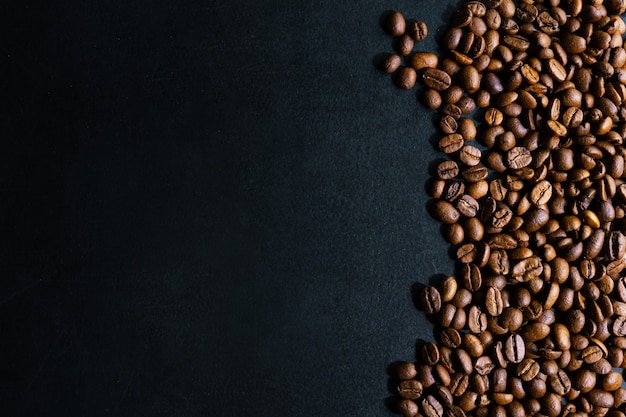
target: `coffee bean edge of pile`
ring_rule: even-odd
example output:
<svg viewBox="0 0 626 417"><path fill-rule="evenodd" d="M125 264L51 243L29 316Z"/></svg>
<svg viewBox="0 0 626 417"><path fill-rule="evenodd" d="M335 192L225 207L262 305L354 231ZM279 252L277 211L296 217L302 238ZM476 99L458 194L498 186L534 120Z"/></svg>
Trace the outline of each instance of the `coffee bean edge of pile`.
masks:
<svg viewBox="0 0 626 417"><path fill-rule="evenodd" d="M416 362L401 362L392 369L393 410L407 417L518 416L626 416L626 395L622 372L625 367L626 331L626 186L624 165L626 130L626 52L623 46L625 0L469 0L451 16L451 24L441 39L443 55L414 49L429 34L425 21L407 21L399 11L387 15L385 31L396 38L396 54L389 55L380 69L393 75L397 87L408 90L421 83L420 102L439 114L437 126L442 135L436 145L446 158L436 166L428 185L430 214L444 225L443 236L453 247L456 274L417 290L418 303L434 324L434 341L418 345Z"/></svg>

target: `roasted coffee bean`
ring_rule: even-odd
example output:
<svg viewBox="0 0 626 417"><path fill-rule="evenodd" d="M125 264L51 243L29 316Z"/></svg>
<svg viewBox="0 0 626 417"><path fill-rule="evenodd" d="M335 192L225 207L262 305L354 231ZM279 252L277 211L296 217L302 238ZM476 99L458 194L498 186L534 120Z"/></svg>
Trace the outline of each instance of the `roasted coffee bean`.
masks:
<svg viewBox="0 0 626 417"><path fill-rule="evenodd" d="M505 345L505 354L507 359L512 363L519 363L524 359L526 352L524 341L519 334L511 334L507 339Z"/></svg>
<svg viewBox="0 0 626 417"><path fill-rule="evenodd" d="M438 220L443 223L450 224L455 223L459 220L460 214L458 210L454 206L448 202L443 200L435 200L432 205L431 214Z"/></svg>
<svg viewBox="0 0 626 417"><path fill-rule="evenodd" d="M420 355L425 364L434 365L438 363L440 357L439 350L436 344L432 342L427 342L421 346L420 351Z"/></svg>
<svg viewBox="0 0 626 417"><path fill-rule="evenodd" d="M417 404L413 401L408 399L403 398L399 400L396 406L396 411L404 417L415 417L419 415L419 408Z"/></svg>
<svg viewBox="0 0 626 417"><path fill-rule="evenodd" d="M429 395L421 401L421 408L423 413L425 417L443 417L443 413L444 409L440 402L432 395Z"/></svg>
<svg viewBox="0 0 626 417"><path fill-rule="evenodd" d="M480 163L482 154L480 150L474 146L466 145L460 150L459 157L461 161L466 165L471 166L475 166ZM464 140L472 140L465 137L464 136ZM469 120L468 118L463 120Z"/></svg>
<svg viewBox="0 0 626 417"><path fill-rule="evenodd" d="M424 310L428 314L433 314L437 312L441 309L441 296L439 292L435 287L431 286L427 286L422 288L419 292L419 297L420 305Z"/></svg>
<svg viewBox="0 0 626 417"><path fill-rule="evenodd" d="M413 68L409 67L401 67L397 72L395 79L396 86L402 89L408 90L414 87L417 79L417 74Z"/></svg>
<svg viewBox="0 0 626 417"><path fill-rule="evenodd" d="M427 68L423 73L422 77L424 84L433 89L439 91L443 91L449 88L452 82L450 76L445 72L439 69L433 68Z"/></svg>
<svg viewBox="0 0 626 417"><path fill-rule="evenodd" d="M455 177L459 174L459 168L456 162L451 160L447 160L440 163L437 167L437 176L442 179L446 180L451 179Z"/></svg>
<svg viewBox="0 0 626 417"><path fill-rule="evenodd" d="M397 12L392 12L388 17L386 23L386 30L390 35L395 36L399 36L403 35L406 29L406 22L404 17L401 13Z"/></svg>
<svg viewBox="0 0 626 417"><path fill-rule="evenodd" d="M493 316L499 316L502 312L504 305L501 293L499 289L494 287L488 287L485 297L485 305L487 313Z"/></svg>
<svg viewBox="0 0 626 417"><path fill-rule="evenodd" d="M459 212L463 215L467 217L473 217L477 215L479 207L479 203L475 199L469 195L465 194L460 197L456 200L456 207Z"/></svg>
<svg viewBox="0 0 626 417"><path fill-rule="evenodd" d="M405 380L399 382L397 388L398 395L403 398L413 400L418 399L422 396L423 390L423 386L421 382L417 380Z"/></svg>
<svg viewBox="0 0 626 417"><path fill-rule="evenodd" d="M410 23L406 29L408 34L416 41L422 41L427 37L428 33L428 28L425 22L419 20Z"/></svg>
<svg viewBox="0 0 626 417"><path fill-rule="evenodd" d="M458 127L458 123L456 119L453 117L449 115L443 115L439 122L439 126L443 133L447 134L451 134L457 132Z"/></svg>
<svg viewBox="0 0 626 417"><path fill-rule="evenodd" d="M439 148L443 153L450 154L459 151L463 147L464 143L463 137L459 133L454 133L443 137L438 141Z"/></svg>
<svg viewBox="0 0 626 417"><path fill-rule="evenodd" d="M540 368L538 363L534 359L530 358L525 358L517 365L516 370L517 375L524 381L529 381L536 377L539 372Z"/></svg>
<svg viewBox="0 0 626 417"><path fill-rule="evenodd" d="M401 58L399 55L393 54L387 57L383 63L382 68L385 72L389 73L393 73L394 72L401 66L402 62Z"/></svg>
<svg viewBox="0 0 626 417"><path fill-rule="evenodd" d="M401 35L398 40L396 46L397 51L400 55L405 56L409 55L413 51L414 45L414 40L409 35L405 33L405 34Z"/></svg>

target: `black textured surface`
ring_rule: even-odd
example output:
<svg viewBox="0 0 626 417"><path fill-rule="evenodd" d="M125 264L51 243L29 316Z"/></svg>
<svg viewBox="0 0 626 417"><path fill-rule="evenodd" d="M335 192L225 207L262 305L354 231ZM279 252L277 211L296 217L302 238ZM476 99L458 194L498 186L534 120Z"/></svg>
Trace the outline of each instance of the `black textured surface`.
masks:
<svg viewBox="0 0 626 417"><path fill-rule="evenodd" d="M415 339L430 338L430 325L411 303L411 285L452 269L438 226L425 212L427 164L437 156L429 141L434 133L430 113L417 105L416 91L401 92L372 65L378 54L391 51L392 40L380 29L380 16L389 8L426 21L432 33L418 49L434 50L437 32L453 9L454 2L426 0L385 3L370 1L150 1L146 0L42 2L24 0L0 5L2 93L0 171L1 280L0 293L0 411L7 416L386 416L387 366L394 360L413 360Z"/></svg>

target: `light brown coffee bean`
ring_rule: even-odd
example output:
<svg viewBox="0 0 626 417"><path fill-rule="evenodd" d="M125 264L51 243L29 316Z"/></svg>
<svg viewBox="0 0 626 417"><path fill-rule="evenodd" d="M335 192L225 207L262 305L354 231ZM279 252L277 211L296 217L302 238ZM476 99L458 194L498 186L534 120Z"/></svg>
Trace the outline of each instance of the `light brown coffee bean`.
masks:
<svg viewBox="0 0 626 417"><path fill-rule="evenodd" d="M464 143L463 137L459 133L454 133L443 137L439 140L438 145L440 150L446 154L450 154L459 151L463 147Z"/></svg>

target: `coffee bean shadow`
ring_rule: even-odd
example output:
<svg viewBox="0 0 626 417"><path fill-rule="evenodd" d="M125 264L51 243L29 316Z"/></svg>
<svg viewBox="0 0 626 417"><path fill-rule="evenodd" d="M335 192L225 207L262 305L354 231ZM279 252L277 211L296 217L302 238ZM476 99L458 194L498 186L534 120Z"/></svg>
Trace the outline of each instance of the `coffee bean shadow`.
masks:
<svg viewBox="0 0 626 417"><path fill-rule="evenodd" d="M383 52L376 54L372 59L372 63L375 68L379 70L384 71L384 66L385 60L392 54L388 53L384 53Z"/></svg>
<svg viewBox="0 0 626 417"><path fill-rule="evenodd" d="M394 10L386 10L381 13L381 14L379 18L379 26L386 34L387 32L385 29L387 20L388 20L392 13L397 12Z"/></svg>

